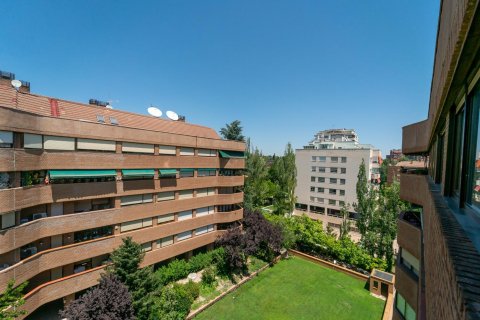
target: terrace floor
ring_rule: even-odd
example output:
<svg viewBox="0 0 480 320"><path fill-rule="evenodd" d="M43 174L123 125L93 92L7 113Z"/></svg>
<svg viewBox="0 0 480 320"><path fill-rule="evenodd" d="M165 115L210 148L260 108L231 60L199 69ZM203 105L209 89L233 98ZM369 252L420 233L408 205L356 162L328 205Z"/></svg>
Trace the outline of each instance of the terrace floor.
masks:
<svg viewBox="0 0 480 320"><path fill-rule="evenodd" d="M298 257L294 257L287 260L281 261L273 267L262 272L256 277L225 297L197 316L195 319L224 319L228 320L243 319L303 319L330 319L337 320L348 319L357 320L366 319L370 320L381 319L385 302L380 299L373 297L365 287L366 283L344 274L318 265Z"/></svg>

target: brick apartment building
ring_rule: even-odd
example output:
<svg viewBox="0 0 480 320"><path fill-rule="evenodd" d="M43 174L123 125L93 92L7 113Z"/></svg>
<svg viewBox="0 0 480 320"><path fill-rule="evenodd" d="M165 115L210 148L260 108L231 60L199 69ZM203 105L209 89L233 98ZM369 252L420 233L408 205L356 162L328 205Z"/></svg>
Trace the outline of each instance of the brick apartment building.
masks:
<svg viewBox="0 0 480 320"><path fill-rule="evenodd" d="M15 279L16 285L29 280L24 308L31 314L41 306L53 302L67 302L73 299L76 293L95 285L109 258L109 253L120 245L123 237L130 236L137 242L142 244L146 253L143 266L155 264L180 255L190 255L193 250L205 250L228 227L243 217L244 143L221 140L215 131L206 127L115 110L102 106L77 103L29 93L29 83L23 81L18 93L11 84L14 74L1 72L0 88L0 292L4 290L9 280Z"/></svg>
<svg viewBox="0 0 480 320"><path fill-rule="evenodd" d="M407 155L429 155L428 174L423 170L408 170L400 174L401 198L416 205L420 208L400 215L398 222L398 242L400 249L396 270L396 295L394 319L428 319L437 320L480 319L480 133L479 129L480 93L480 8L478 0L442 0L440 11L428 116L426 120L403 127L402 152Z"/></svg>

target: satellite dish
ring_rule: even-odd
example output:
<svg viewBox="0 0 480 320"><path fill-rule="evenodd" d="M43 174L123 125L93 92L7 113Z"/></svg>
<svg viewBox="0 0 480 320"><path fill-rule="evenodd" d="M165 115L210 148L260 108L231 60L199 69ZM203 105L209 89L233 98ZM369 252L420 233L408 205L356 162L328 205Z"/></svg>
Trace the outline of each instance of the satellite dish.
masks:
<svg viewBox="0 0 480 320"><path fill-rule="evenodd" d="M17 91L21 86L22 85L21 81L17 80L12 80L11 83L11 84Z"/></svg>
<svg viewBox="0 0 480 320"><path fill-rule="evenodd" d="M155 107L149 107L147 110L149 114L155 117L161 117L162 115L162 111Z"/></svg>
<svg viewBox="0 0 480 320"><path fill-rule="evenodd" d="M174 121L177 121L179 118L178 114L173 111L167 111L166 114L166 116L170 119Z"/></svg>
<svg viewBox="0 0 480 320"><path fill-rule="evenodd" d="M113 109L113 107L109 104L108 103L105 107L109 109Z"/></svg>

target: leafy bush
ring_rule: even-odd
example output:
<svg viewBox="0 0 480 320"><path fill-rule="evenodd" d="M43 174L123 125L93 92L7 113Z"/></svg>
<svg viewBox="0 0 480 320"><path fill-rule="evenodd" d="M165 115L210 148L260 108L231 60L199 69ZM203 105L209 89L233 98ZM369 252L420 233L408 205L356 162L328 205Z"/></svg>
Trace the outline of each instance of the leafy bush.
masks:
<svg viewBox="0 0 480 320"><path fill-rule="evenodd" d="M202 274L202 283L209 286L213 285L216 281L216 276L215 269L211 267L209 267L204 270Z"/></svg>
<svg viewBox="0 0 480 320"><path fill-rule="evenodd" d="M154 310L150 317L151 319L174 320L181 320L185 319L189 312L191 306L193 302L192 298L185 288L185 286L175 283L171 286L164 287L161 293L160 297L157 297L154 302L155 305Z"/></svg>
<svg viewBox="0 0 480 320"><path fill-rule="evenodd" d="M199 296L200 292L200 285L190 280L190 281L185 284L184 287L187 292L192 299L192 301L196 300Z"/></svg>
<svg viewBox="0 0 480 320"><path fill-rule="evenodd" d="M188 261L190 268L190 272L197 272L211 265L212 261L212 254L209 252L205 253L200 253L194 256Z"/></svg>

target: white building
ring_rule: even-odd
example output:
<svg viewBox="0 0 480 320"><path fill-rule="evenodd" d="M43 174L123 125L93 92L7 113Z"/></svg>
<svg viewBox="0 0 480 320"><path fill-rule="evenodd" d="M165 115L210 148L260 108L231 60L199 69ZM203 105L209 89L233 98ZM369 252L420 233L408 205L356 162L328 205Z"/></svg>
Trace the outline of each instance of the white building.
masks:
<svg viewBox="0 0 480 320"><path fill-rule="evenodd" d="M350 204L350 217L355 218L356 214L352 205L357 201L356 186L359 167L363 159L366 166L367 179L373 183L380 183L381 151L369 144L361 144L354 129L332 129L318 132L310 143L302 149L296 149L297 186L295 192L297 198L296 211L306 212L313 218L324 220L324 226L329 224L336 228L341 221L339 215L341 207L345 204Z"/></svg>

